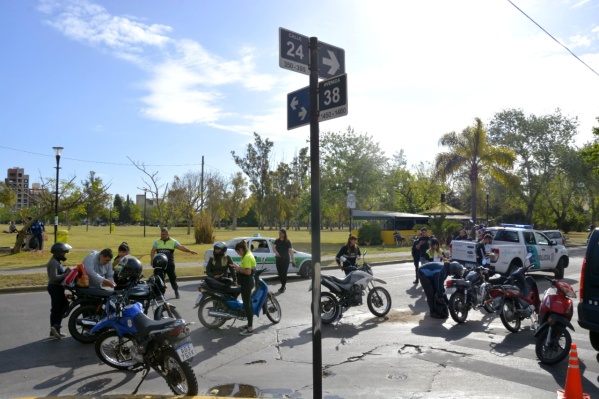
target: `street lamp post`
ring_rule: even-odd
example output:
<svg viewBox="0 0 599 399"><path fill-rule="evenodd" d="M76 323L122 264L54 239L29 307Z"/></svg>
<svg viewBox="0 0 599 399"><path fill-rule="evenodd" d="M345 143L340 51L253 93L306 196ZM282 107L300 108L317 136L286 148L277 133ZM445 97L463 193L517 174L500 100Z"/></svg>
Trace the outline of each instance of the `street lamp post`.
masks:
<svg viewBox="0 0 599 399"><path fill-rule="evenodd" d="M58 208L59 186L59 169L60 169L59 165L61 154L63 147L52 147L55 151L56 163L56 182L55 186L56 190L55 195L55 210L54 233L54 243L58 242L57 241L58 219Z"/></svg>
<svg viewBox="0 0 599 399"><path fill-rule="evenodd" d="M112 230L112 205L111 203L109 210L110 208L109 215L109 234L111 234Z"/></svg>
<svg viewBox="0 0 599 399"><path fill-rule="evenodd" d="M489 192L487 189L486 194L486 226L489 227Z"/></svg>
<svg viewBox="0 0 599 399"><path fill-rule="evenodd" d="M143 217L144 231L144 237L146 237L146 213L147 195L147 191L148 190L144 189L144 213Z"/></svg>
<svg viewBox="0 0 599 399"><path fill-rule="evenodd" d="M348 204L349 210L349 233L351 236L352 232L352 225L353 211L353 207ZM353 179L354 178L350 177L348 179L349 191L348 196L351 195Z"/></svg>

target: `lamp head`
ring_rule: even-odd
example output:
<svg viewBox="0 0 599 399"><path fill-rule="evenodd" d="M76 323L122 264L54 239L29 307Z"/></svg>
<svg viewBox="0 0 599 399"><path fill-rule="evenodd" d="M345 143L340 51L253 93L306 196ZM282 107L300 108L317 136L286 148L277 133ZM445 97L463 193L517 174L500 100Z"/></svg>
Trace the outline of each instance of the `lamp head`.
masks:
<svg viewBox="0 0 599 399"><path fill-rule="evenodd" d="M63 147L53 147L53 148L55 151L56 157L60 158L59 157L61 156L61 152L63 149Z"/></svg>

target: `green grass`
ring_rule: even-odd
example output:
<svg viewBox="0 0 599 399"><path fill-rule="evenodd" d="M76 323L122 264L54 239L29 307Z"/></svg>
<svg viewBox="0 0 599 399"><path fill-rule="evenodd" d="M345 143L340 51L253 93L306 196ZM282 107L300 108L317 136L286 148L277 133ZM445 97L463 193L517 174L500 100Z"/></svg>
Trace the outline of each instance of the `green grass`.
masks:
<svg viewBox="0 0 599 399"><path fill-rule="evenodd" d="M150 264L150 252L154 241L159 238L159 227L146 227L146 237L143 236L143 227L135 226L116 226L115 230L110 232L108 227L76 226L68 230L68 242L73 248L65 262L65 266L74 266L80 263L91 250L100 250L107 247L112 248L115 253L119 244L124 241L130 245L132 255L136 256L145 265ZM9 252L0 252L0 270L15 269L27 269L45 266L50 257L49 249L53 242L53 227L49 226L46 230L49 239L44 244L44 251L40 253L25 251L14 255ZM195 244L194 234L187 235L187 227L175 227L170 230L170 235L186 247L196 251L199 255L192 255L177 251L176 256L176 262L198 262L198 268L179 268L176 273L180 276L203 275L203 267L200 266L205 250L210 249L213 244ZM321 230L321 257L334 256L347 239L348 231L332 230ZM0 276L0 287L12 287L28 285L46 285L46 277L45 273L4 276ZM226 241L232 238L259 234L264 237L277 237L278 229L260 231L254 228L240 228L235 231L224 229L215 229L215 237L217 241ZM306 252L311 253L311 234L305 229L300 231L288 230L288 235L295 249ZM369 251L368 259L376 259L377 254L393 252L409 251L408 247L398 248L393 246L387 247L378 246L365 248ZM3 234L0 237L0 247L13 247L16 239L15 235ZM59 230L67 229L59 225ZM329 264L323 261L323 265ZM149 271L143 274L149 275Z"/></svg>

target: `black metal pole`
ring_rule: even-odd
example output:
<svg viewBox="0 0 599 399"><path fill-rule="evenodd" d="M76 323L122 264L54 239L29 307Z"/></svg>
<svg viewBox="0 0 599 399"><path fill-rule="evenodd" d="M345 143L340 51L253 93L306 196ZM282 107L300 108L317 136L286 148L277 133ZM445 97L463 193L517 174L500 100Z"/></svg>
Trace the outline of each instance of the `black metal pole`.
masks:
<svg viewBox="0 0 599 399"><path fill-rule="evenodd" d="M319 306L321 289L320 280L320 264L321 260L320 249L320 179L319 156L319 133L318 76L318 41L317 37L310 37L310 75L309 79L310 117L310 149L311 171L311 215L312 237L312 280L313 284L312 301L313 343L313 398L322 399L322 352L321 319Z"/></svg>
<svg viewBox="0 0 599 399"><path fill-rule="evenodd" d="M109 234L111 234L112 228L112 206L110 207L109 218Z"/></svg>
<svg viewBox="0 0 599 399"><path fill-rule="evenodd" d="M58 242L57 241L58 219L58 209L59 187L59 170L60 154L56 154L56 182L55 203L55 212L54 233L54 243Z"/></svg>
<svg viewBox="0 0 599 399"><path fill-rule="evenodd" d="M146 237L146 208L147 198L147 190L144 190L144 216L143 220L144 226L144 237Z"/></svg>
<svg viewBox="0 0 599 399"><path fill-rule="evenodd" d="M351 236L352 232L352 224L353 208L350 207L349 210L349 233ZM352 180L350 180L349 183L349 190L351 193L352 187Z"/></svg>
<svg viewBox="0 0 599 399"><path fill-rule="evenodd" d="M486 196L486 226L489 227L489 194L487 191Z"/></svg>

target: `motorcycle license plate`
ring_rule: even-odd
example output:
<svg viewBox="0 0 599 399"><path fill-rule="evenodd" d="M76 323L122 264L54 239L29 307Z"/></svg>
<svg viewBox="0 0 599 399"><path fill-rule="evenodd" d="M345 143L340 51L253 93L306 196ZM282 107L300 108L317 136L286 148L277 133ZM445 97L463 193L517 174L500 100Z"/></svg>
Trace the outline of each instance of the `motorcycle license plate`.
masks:
<svg viewBox="0 0 599 399"><path fill-rule="evenodd" d="M456 291L456 287L446 287L445 292L446 290L446 295L451 295Z"/></svg>
<svg viewBox="0 0 599 399"><path fill-rule="evenodd" d="M201 299L202 301L203 295L201 292L196 299L194 307L195 308L199 306Z"/></svg>
<svg viewBox="0 0 599 399"><path fill-rule="evenodd" d="M192 342L187 342L182 345L176 348L177 353L181 361L185 361L190 359L194 357L196 354L196 352Z"/></svg>

